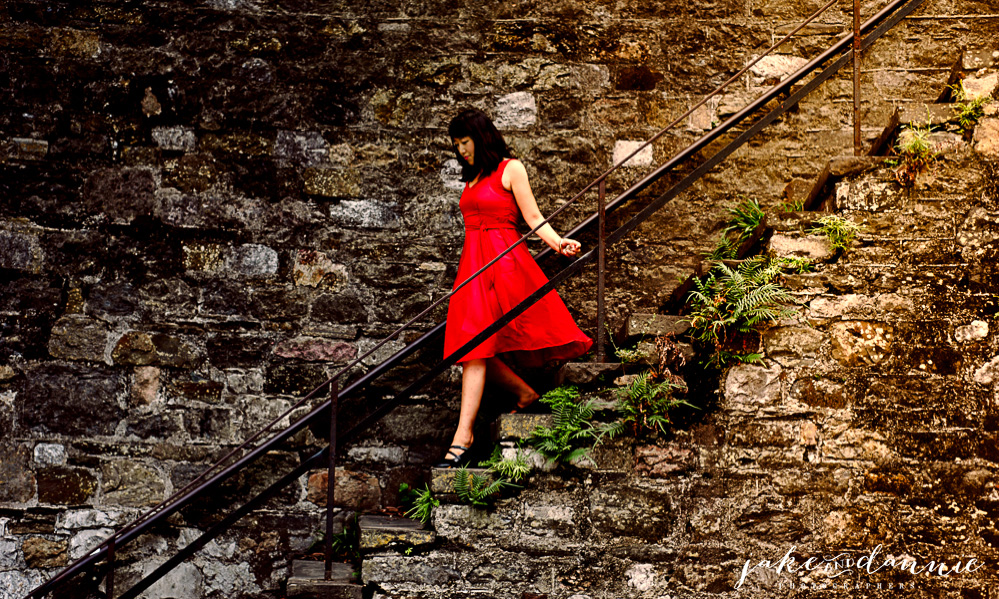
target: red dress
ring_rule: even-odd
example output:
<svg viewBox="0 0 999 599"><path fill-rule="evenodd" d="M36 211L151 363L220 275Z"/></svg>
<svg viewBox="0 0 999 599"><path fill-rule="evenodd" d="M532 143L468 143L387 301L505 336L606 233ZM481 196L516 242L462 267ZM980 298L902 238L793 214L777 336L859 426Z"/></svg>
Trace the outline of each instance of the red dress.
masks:
<svg viewBox="0 0 999 599"><path fill-rule="evenodd" d="M444 349L446 358L548 281L524 244L520 244L451 297L447 316ZM593 343L577 326L557 293L553 290L489 338L460 358L458 362L507 354L503 357L522 366L540 366L554 360L568 360L586 353ZM472 185L466 184L459 205L465 221L465 238L455 283L455 287L521 238L515 226L520 213L512 192L503 188L502 175L510 160L505 160L494 172Z"/></svg>

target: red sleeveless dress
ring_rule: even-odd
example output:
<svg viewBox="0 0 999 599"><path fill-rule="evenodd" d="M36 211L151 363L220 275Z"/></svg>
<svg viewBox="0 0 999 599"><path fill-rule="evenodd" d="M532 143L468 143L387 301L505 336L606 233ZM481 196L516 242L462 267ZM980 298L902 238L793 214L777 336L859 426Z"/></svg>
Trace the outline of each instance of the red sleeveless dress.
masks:
<svg viewBox="0 0 999 599"><path fill-rule="evenodd" d="M521 244L452 296L449 303L445 335L444 356L450 355L548 281L525 245ZM528 367L538 367L554 360L567 360L583 355L594 343L577 326L557 293L552 291L478 346L460 358L459 362L502 355L504 360ZM465 238L455 283L456 287L520 238L516 225L520 213L512 192L503 188L502 175L510 160L505 160L494 172L472 185L466 184L459 203L465 223Z"/></svg>

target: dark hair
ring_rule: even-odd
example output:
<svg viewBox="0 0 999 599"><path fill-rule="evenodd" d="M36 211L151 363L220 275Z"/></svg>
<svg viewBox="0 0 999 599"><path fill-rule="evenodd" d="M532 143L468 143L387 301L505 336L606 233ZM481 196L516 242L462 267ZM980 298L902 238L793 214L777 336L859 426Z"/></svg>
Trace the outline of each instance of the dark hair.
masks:
<svg viewBox="0 0 999 599"><path fill-rule="evenodd" d="M495 171L504 158L512 158L513 155L500 133L486 114L476 109L466 109L453 118L448 127L449 136L453 139L468 137L472 139L474 146L473 164L468 164L458 152L457 147L453 148L458 160L462 167L462 181L467 182L474 180L479 175L485 176Z"/></svg>

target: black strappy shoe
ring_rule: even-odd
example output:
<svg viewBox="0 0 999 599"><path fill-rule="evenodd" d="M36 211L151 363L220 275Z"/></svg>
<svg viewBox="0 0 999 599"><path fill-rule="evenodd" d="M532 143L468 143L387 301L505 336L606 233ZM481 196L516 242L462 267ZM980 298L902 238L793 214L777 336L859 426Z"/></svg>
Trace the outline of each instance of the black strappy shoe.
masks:
<svg viewBox="0 0 999 599"><path fill-rule="evenodd" d="M440 468L459 468L468 464L471 456L470 447L458 445L452 445L446 454L443 461L437 464L435 467ZM455 453L454 449L462 450L461 454Z"/></svg>

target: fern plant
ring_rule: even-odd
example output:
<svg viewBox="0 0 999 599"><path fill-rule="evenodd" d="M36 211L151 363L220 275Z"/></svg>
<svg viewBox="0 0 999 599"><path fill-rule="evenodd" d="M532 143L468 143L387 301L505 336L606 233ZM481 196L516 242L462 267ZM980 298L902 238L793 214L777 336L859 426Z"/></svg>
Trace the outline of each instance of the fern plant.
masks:
<svg viewBox="0 0 999 599"><path fill-rule="evenodd" d="M665 434L672 423L669 416L670 411L680 405L694 406L684 400L675 398L673 392L686 389L685 385L672 380L655 381L648 371L638 375L628 387L619 390L617 406L621 414L621 424L630 427L636 435L645 432L653 433L658 432Z"/></svg>
<svg viewBox="0 0 999 599"><path fill-rule="evenodd" d="M406 516L416 519L425 524L429 521L434 508L439 507L440 501L435 498L426 484L423 490L416 491L412 501L413 507L405 513Z"/></svg>
<svg viewBox="0 0 999 599"><path fill-rule="evenodd" d="M911 187L915 182L916 176L931 165L937 157L937 153L933 151L930 139L931 124L924 127L912 126L906 126L894 148L897 157L886 163L893 167L892 174L896 181L904 187Z"/></svg>
<svg viewBox="0 0 999 599"><path fill-rule="evenodd" d="M707 259L717 261L737 258L737 252L742 243L752 235L765 218L765 214L756 200L744 198L741 202L728 208L729 218L718 243L714 249L705 255Z"/></svg>
<svg viewBox="0 0 999 599"><path fill-rule="evenodd" d="M538 426L531 434L530 443L551 462L562 462L571 461L585 457L606 432L603 427L595 426L592 421L594 414L594 403L592 399L578 403L579 393L575 387L560 387L548 392L539 400L552 408L553 422L551 427Z"/></svg>
<svg viewBox="0 0 999 599"><path fill-rule="evenodd" d="M688 300L691 310L688 320L691 324L692 337L719 349L732 331L747 332L763 322L780 320L794 315L797 311L791 307L793 300L786 288L777 283L783 274L782 263L763 257L756 257L742 263L734 269L720 263L713 268L704 281L695 280L696 289L691 292Z"/></svg>
<svg viewBox="0 0 999 599"><path fill-rule="evenodd" d="M501 490L515 485L502 477L498 477L492 480L477 473L470 472L463 465L456 474L453 485L455 492L461 500L465 501L476 507L488 507L489 504Z"/></svg>
<svg viewBox="0 0 999 599"><path fill-rule="evenodd" d="M950 87L955 101L954 112L962 132L968 132L976 126L980 119L984 117L985 108L993 99L989 96L984 96L969 100L963 81Z"/></svg>

